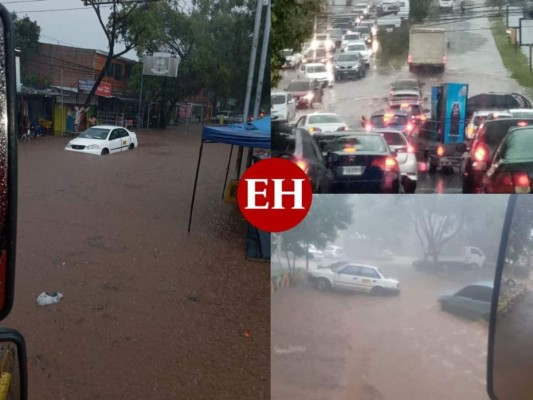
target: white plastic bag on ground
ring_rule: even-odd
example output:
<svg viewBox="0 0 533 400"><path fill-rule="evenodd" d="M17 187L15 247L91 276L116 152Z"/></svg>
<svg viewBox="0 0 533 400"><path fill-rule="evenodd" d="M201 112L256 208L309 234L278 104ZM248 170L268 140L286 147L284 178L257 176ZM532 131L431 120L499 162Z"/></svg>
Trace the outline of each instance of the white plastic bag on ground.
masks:
<svg viewBox="0 0 533 400"><path fill-rule="evenodd" d="M42 306L54 304L58 303L62 298L63 294L56 292L43 292L38 296L36 301L37 305Z"/></svg>

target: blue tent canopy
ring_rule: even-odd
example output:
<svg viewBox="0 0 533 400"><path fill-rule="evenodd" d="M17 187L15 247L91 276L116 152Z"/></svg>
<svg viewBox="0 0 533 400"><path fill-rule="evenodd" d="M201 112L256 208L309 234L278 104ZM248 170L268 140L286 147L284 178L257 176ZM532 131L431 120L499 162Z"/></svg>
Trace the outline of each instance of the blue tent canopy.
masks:
<svg viewBox="0 0 533 400"><path fill-rule="evenodd" d="M265 149L270 149L271 136L270 131L270 117L266 117L257 120L252 123L236 124L225 126L205 126L202 133L202 140L205 142L211 142L222 143L241 146Z"/></svg>

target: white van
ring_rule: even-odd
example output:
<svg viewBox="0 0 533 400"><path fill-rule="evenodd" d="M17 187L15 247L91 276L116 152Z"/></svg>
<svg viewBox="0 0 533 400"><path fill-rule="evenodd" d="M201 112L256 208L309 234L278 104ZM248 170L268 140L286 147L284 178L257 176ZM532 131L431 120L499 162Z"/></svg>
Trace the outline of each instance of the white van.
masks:
<svg viewBox="0 0 533 400"><path fill-rule="evenodd" d="M271 92L271 119L278 121L284 121L288 122L295 118L296 110L296 102L288 92L283 92L280 91L276 92Z"/></svg>
<svg viewBox="0 0 533 400"><path fill-rule="evenodd" d="M399 3L399 10L397 14L401 19L407 19L409 18L410 8L410 0L400 0Z"/></svg>
<svg viewBox="0 0 533 400"><path fill-rule="evenodd" d="M453 11L454 1L452 0L439 0L439 6L440 10L446 10Z"/></svg>

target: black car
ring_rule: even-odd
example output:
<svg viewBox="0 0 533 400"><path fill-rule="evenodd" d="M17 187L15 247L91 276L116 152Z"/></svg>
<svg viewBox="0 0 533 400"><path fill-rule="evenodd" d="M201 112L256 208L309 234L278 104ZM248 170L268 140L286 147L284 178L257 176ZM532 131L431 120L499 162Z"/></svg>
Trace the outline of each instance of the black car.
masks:
<svg viewBox="0 0 533 400"><path fill-rule="evenodd" d="M492 161L496 150L511 128L519 126L526 126L533 125L533 119L507 118L502 118L484 122L477 130L469 152L464 155L461 168L462 172L462 183L463 193L477 193L481 191L482 181L485 174L491 167Z"/></svg>
<svg viewBox="0 0 533 400"><path fill-rule="evenodd" d="M482 192L487 193L514 193L527 194L532 193L533 165L533 126L528 127L516 128L511 128L496 151L490 169L482 176Z"/></svg>
<svg viewBox="0 0 533 400"><path fill-rule="evenodd" d="M290 125L272 121L271 146L271 157L277 157L284 158L294 162L303 170L305 171L312 185L313 193L329 193L333 180L333 175L332 171L326 169L323 157L317 145L311 136L306 130L298 128L294 128Z"/></svg>
<svg viewBox="0 0 533 400"><path fill-rule="evenodd" d="M312 135L314 139L318 144L321 152L326 158L326 168L334 173L333 192L357 193L400 193L402 187L400 183L401 175L395 152L391 151L383 137L379 134L362 131L349 131L341 133L319 134Z"/></svg>
<svg viewBox="0 0 533 400"><path fill-rule="evenodd" d="M483 318L488 320L490 314L490 310L493 288L493 281L488 281L486 282L480 282L469 285L460 290L454 294L444 295L439 298L439 301L443 310L469 319L478 319Z"/></svg>

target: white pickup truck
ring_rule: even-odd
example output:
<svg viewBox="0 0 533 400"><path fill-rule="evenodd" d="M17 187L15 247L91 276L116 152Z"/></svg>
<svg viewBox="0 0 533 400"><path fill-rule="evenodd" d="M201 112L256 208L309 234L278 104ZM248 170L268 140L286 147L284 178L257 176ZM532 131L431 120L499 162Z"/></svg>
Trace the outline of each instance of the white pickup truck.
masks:
<svg viewBox="0 0 533 400"><path fill-rule="evenodd" d="M319 290L325 290L334 288L345 289L364 292L380 295L381 294L399 294L400 289L398 280L386 277L377 267L355 263L343 262L337 262L329 267L323 267L309 270L307 276L309 281L315 283Z"/></svg>
<svg viewBox="0 0 533 400"><path fill-rule="evenodd" d="M409 68L409 72L415 72L420 67L428 67L437 68L440 73L444 71L447 59L447 54L446 31L441 28L434 28L419 26L413 26L410 31L408 60Z"/></svg>
<svg viewBox="0 0 533 400"><path fill-rule="evenodd" d="M455 255L450 255L444 254L439 256L437 264L438 266L447 267L460 267L473 269L474 268L483 268L485 264L486 258L484 254L479 248L467 246L460 249L460 251ZM417 260L412 263L416 268L423 267L425 261ZM427 263L434 265L430 260Z"/></svg>

